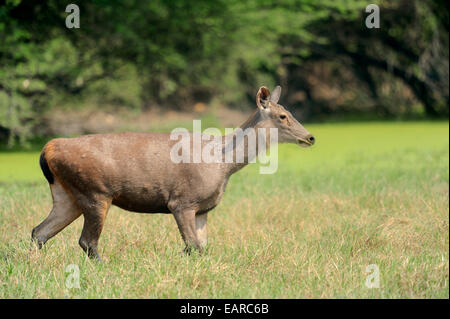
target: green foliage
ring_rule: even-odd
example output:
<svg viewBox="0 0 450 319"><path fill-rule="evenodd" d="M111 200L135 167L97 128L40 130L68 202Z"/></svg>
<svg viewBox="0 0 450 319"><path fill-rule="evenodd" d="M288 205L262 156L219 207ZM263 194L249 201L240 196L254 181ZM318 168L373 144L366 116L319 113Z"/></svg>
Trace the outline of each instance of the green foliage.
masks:
<svg viewBox="0 0 450 319"><path fill-rule="evenodd" d="M81 23L80 29L66 29L65 24L65 3L55 0L31 1L7 1L0 9L0 139L8 139L11 145L17 140L25 141L45 125L45 113L56 107L93 104L97 107L110 106L127 106L136 110L158 104L170 108L189 108L196 102L209 102L213 96L234 107L253 105L255 91L259 85L271 86L280 83L288 89L283 98L292 108L300 111L303 117L319 118L342 111L375 112L386 117L417 112L408 105L423 105L425 114L435 116L448 116L448 12L443 1L380 1L382 29L368 29L364 26L366 1L260 0L240 1L228 0L210 1L166 0L144 1L136 0L84 1L79 4Z"/></svg>

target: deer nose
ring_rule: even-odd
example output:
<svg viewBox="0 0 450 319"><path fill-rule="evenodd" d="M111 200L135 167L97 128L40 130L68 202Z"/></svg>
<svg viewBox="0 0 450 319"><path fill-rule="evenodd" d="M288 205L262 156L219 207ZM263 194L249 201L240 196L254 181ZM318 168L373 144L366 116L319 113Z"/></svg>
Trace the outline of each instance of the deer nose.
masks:
<svg viewBox="0 0 450 319"><path fill-rule="evenodd" d="M312 146L315 142L315 137L313 135L309 135L307 138L308 140L311 144Z"/></svg>

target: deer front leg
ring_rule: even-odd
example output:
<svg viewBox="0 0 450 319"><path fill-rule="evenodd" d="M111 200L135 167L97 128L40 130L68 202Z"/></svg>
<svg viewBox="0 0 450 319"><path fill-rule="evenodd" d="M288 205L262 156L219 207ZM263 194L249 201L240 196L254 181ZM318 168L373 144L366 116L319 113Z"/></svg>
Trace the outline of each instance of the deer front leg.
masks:
<svg viewBox="0 0 450 319"><path fill-rule="evenodd" d="M195 216L195 220L197 237L200 242L200 244L204 249L207 243L207 218L208 214L206 213L202 213L204 214L198 214Z"/></svg>
<svg viewBox="0 0 450 319"><path fill-rule="evenodd" d="M176 221L182 237L186 245L184 252L188 254L191 252L191 248L194 248L202 252L203 248L200 241L197 236L196 227L196 210L182 210L180 211L173 212Z"/></svg>

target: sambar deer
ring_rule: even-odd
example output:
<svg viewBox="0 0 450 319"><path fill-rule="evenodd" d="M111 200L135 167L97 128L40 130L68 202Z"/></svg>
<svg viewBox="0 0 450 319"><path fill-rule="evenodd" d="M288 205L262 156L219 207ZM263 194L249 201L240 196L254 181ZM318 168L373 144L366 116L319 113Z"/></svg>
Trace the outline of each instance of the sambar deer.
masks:
<svg viewBox="0 0 450 319"><path fill-rule="evenodd" d="M202 251L207 241L207 213L218 205L231 175L243 167L253 159L246 155L245 162L217 163L173 163L169 154L174 142L170 138L170 134L154 133L120 133L116 134L95 134L72 138L60 138L49 141L44 147L40 157L40 164L43 172L50 185L53 201L53 207L48 217L32 230L32 238L40 248L51 238L80 216L84 215L84 224L79 243L83 250L92 258L100 260L97 246L109 207L114 205L129 211L144 213L171 213L174 217L186 246L184 251L189 253L191 247ZM269 129L275 127L278 131L278 142L294 143L305 147L313 145L316 139L278 102L281 92L281 87L277 86L271 95L267 88L261 87L256 96L257 108L241 128ZM225 136L221 136L221 147L225 149Z"/></svg>

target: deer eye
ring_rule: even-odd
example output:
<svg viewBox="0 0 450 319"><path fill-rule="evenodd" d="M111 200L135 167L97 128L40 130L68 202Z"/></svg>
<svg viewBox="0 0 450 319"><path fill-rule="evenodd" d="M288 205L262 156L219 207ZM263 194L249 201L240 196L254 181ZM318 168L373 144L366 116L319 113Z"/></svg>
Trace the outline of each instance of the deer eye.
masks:
<svg viewBox="0 0 450 319"><path fill-rule="evenodd" d="M280 119L286 119L286 115L282 114L280 115Z"/></svg>

